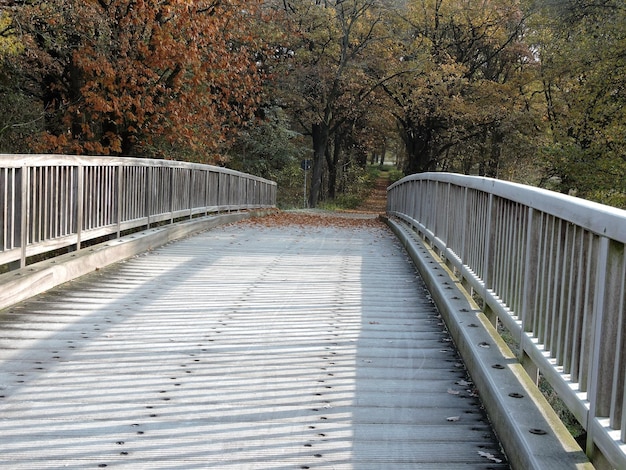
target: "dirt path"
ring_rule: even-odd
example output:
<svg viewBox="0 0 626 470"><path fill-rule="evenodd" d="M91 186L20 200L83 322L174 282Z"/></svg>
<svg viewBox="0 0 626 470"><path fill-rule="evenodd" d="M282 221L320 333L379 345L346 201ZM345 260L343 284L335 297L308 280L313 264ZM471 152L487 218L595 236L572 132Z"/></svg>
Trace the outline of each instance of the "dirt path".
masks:
<svg viewBox="0 0 626 470"><path fill-rule="evenodd" d="M387 172L382 172L376 182L372 191L362 204L355 209L342 211L328 211L317 209L306 209L283 211L279 211L267 216L249 219L240 223L268 227L285 226L296 225L294 226L320 227L331 226L344 228L367 227L380 227L384 225L377 216L386 212L386 200L387 196L386 189L389 184Z"/></svg>
<svg viewBox="0 0 626 470"><path fill-rule="evenodd" d="M358 212L364 212L382 214L386 212L387 193L386 189L389 184L388 176L386 172L382 172L376 181L374 188L370 194L366 199L356 210Z"/></svg>

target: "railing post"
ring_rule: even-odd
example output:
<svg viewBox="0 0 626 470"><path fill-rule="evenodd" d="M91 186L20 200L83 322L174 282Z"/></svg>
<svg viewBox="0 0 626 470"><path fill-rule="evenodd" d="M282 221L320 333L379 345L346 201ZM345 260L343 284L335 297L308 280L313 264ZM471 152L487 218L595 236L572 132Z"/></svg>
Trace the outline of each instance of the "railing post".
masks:
<svg viewBox="0 0 626 470"><path fill-rule="evenodd" d="M194 176L194 172L193 168L188 170L189 175L188 182L188 199L187 203L189 211L189 219L191 220L193 217L193 194Z"/></svg>
<svg viewBox="0 0 626 470"><path fill-rule="evenodd" d="M167 168L169 175L169 202L170 220L170 224L173 223L174 218L175 184L176 186L175 169L170 167L169 167Z"/></svg>
<svg viewBox="0 0 626 470"><path fill-rule="evenodd" d="M21 268L25 267L26 263L26 255L28 240L28 229L27 231L29 217L28 196L29 166L24 166L19 170L20 174L20 182L19 199L20 213L19 234L21 254L19 263Z"/></svg>
<svg viewBox="0 0 626 470"><path fill-rule="evenodd" d="M78 164L76 167L77 176L77 180L76 184L77 188L76 201L76 235L77 237L76 250L80 250L82 241L82 231L84 220L84 172L85 166Z"/></svg>
<svg viewBox="0 0 626 470"><path fill-rule="evenodd" d="M610 337L614 335L614 324L605 324L611 320L605 317L606 301L606 288L609 272L609 240L602 236L599 240L595 278L596 294L594 298L592 317L593 321L593 330L592 355L590 365L590 377L588 387L588 398L590 405L588 420L585 427L588 431L587 446L587 455L591 456L598 454L594 441L594 428L593 423L596 417L605 417L610 415L610 404L607 399L611 389L611 383L607 380L611 377L603 367L603 363L607 368L610 363L605 361L607 352L604 345L612 345Z"/></svg>
<svg viewBox="0 0 626 470"><path fill-rule="evenodd" d="M495 224L493 206L493 195L491 192L488 197L488 204L486 216L486 229L484 242L485 242L483 265L484 272L483 277L483 290L482 294L483 302L483 312L495 328L497 325L497 316L489 306L486 301L488 297L487 292L491 281L490 277L492 276L492 250L493 228Z"/></svg>
<svg viewBox="0 0 626 470"><path fill-rule="evenodd" d="M153 193L152 182L154 178L153 175L154 166L147 166L146 170L145 207L145 213L147 217L147 228L150 228L151 224L151 220L153 200Z"/></svg>
<svg viewBox="0 0 626 470"><path fill-rule="evenodd" d="M519 353L519 360L530 377L537 385L539 380L539 371L537 366L530 358L526 351L533 346L528 344L528 339L525 333L532 330L536 292L537 288L536 281L536 275L538 264L538 249L540 236L540 232L536 223L538 215L532 207L528 207L527 218L527 225L525 255L523 271L523 279L521 311L519 316L522 322L522 326L520 329L521 337L517 340L520 346Z"/></svg>
<svg viewBox="0 0 626 470"><path fill-rule="evenodd" d="M122 171L123 167L121 163L116 165L117 171L117 181L115 193L117 198L117 212L116 216L117 230L117 237L119 238L121 234L121 228L123 207L123 203L122 199L124 180L124 172Z"/></svg>

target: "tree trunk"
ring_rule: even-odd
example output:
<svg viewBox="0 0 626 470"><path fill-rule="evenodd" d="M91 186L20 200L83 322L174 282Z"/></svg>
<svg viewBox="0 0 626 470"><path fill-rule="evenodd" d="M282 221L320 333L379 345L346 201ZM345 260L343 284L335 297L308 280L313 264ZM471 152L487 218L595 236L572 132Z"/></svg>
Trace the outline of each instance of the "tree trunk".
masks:
<svg viewBox="0 0 626 470"><path fill-rule="evenodd" d="M401 122L401 136L405 145L407 158L404 171L406 175L424 172L432 170L432 160L430 152L430 143L433 131L425 126L415 126L410 122Z"/></svg>
<svg viewBox="0 0 626 470"><path fill-rule="evenodd" d="M491 149L490 156L487 167L487 172L486 176L496 178L498 177L501 155L501 151L502 143L504 140L504 135L497 130L492 133L491 140Z"/></svg>
<svg viewBox="0 0 626 470"><path fill-rule="evenodd" d="M337 179L339 158L341 154L342 142L342 137L340 133L336 133L334 139L332 155L331 156L330 148L327 148L326 157L328 168L329 177L328 180L328 197L333 200L336 196L337 186Z"/></svg>
<svg viewBox="0 0 626 470"><path fill-rule="evenodd" d="M312 125L313 154L313 158L311 186L309 197L309 207L315 208L319 199L322 180L324 158L328 144L329 134L329 128L327 124L323 122Z"/></svg>

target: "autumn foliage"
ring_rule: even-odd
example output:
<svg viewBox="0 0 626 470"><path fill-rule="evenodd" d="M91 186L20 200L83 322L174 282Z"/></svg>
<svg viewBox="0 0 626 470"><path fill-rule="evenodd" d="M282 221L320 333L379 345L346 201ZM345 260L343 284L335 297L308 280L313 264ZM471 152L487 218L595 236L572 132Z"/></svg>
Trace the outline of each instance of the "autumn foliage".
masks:
<svg viewBox="0 0 626 470"><path fill-rule="evenodd" d="M623 0L561 0L552 2L433 0L0 0L0 153L52 152L156 157L223 164L280 181L282 192L294 188L290 202L308 200L309 206L346 197L365 172L366 162L395 163L399 172L446 171L501 178L543 186L626 208L626 93L626 8ZM311 169L303 175L302 160L309 160Z"/></svg>
<svg viewBox="0 0 626 470"><path fill-rule="evenodd" d="M56 57L57 66L44 71L44 94L48 123L45 134L38 144L41 151L75 153L161 156L166 149L183 148L207 161L229 137L229 130L252 118L259 94L260 75L255 65L255 46L250 30L257 2L163 0L56 0L49 2L40 2L20 13L31 20L33 41L37 44L40 61L47 56ZM64 42L63 51L55 51L52 43Z"/></svg>

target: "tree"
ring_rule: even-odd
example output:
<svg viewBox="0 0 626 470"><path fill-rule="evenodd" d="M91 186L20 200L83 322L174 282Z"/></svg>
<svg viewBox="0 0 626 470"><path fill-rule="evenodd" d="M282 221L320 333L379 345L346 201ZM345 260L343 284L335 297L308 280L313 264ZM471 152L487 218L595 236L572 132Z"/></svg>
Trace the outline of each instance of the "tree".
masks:
<svg viewBox="0 0 626 470"><path fill-rule="evenodd" d="M281 171L285 168L295 164L299 165L306 152L303 136L292 130L288 116L279 106L274 108L264 109L259 121L253 126L239 134L229 152L229 162L230 166L241 171L274 180L279 179Z"/></svg>
<svg viewBox="0 0 626 470"><path fill-rule="evenodd" d="M291 129L290 119L286 112L280 107L262 108L256 123L238 134L228 152L228 159L226 163L230 168L263 177L277 182L279 190L277 204L281 207L288 207L301 206L303 197L303 173L301 169L301 162L309 149L305 137Z"/></svg>
<svg viewBox="0 0 626 470"><path fill-rule="evenodd" d="M561 2L537 3L533 24L536 40L536 49L541 61L542 89L545 100L545 119L549 125L549 142L544 146L543 156L546 161L546 184L555 184L555 189L599 201L626 207L626 100L624 93L626 89L626 7L623 2L615 0L588 1L584 0L565 0Z"/></svg>
<svg viewBox="0 0 626 470"><path fill-rule="evenodd" d="M352 0L313 2L305 0L295 0L290 2L281 2L286 23L292 30L291 41L279 48L291 52L292 56L286 61L277 81L276 94L298 121L303 133L311 136L313 157L312 178L309 205L315 207L322 194L322 184L325 164L330 168L331 182L335 177L338 154L332 155L330 142L335 142L334 149L338 151L342 148L340 143L350 121L354 121L368 104L375 86L370 76L362 72L369 63L377 59L372 53L374 45L388 35L383 22L386 3L379 0ZM336 135L340 128L344 129L343 134Z"/></svg>
<svg viewBox="0 0 626 470"><path fill-rule="evenodd" d="M41 63L48 62L51 66L40 66L41 101L47 115L45 136L38 142L41 150L57 152L164 156L160 148L167 145L192 150L201 159L210 160L234 128L251 119L257 103L261 77L256 67L254 53L257 45L252 42L249 27L258 2L248 1L244 6L235 1L133 0L52 0L31 2L20 8L17 18L28 33Z"/></svg>
<svg viewBox="0 0 626 470"><path fill-rule="evenodd" d="M397 53L402 62L395 67L415 70L412 74L399 74L397 79L383 86L395 106L394 112L407 153L405 172L411 173L441 169L466 172L475 171L491 176L497 175L507 134L516 128L527 108L524 96L524 71L532 65L533 57L524 41L524 16L519 6L506 0L480 3L468 1L419 0L409 4L398 26L399 37Z"/></svg>
<svg viewBox="0 0 626 470"><path fill-rule="evenodd" d="M0 9L0 148L0 152L24 152L28 151L27 141L30 136L37 131L38 127L43 121L43 114L39 109L34 98L28 91L28 80L21 71L27 67L22 58L27 47L20 39L17 33L13 19L13 13L9 8Z"/></svg>

